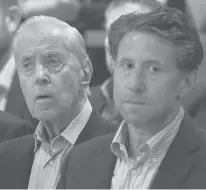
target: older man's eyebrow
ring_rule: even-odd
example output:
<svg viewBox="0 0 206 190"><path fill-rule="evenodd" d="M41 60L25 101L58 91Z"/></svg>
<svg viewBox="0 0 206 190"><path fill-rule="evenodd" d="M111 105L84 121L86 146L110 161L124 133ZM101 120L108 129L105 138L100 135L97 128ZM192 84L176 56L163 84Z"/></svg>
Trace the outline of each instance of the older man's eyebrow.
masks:
<svg viewBox="0 0 206 190"><path fill-rule="evenodd" d="M57 50L49 50L44 53L46 56L59 56L64 55L61 51Z"/></svg>
<svg viewBox="0 0 206 190"><path fill-rule="evenodd" d="M144 63L149 64L154 64L158 65L163 64L161 62L155 59L148 59L144 61Z"/></svg>
<svg viewBox="0 0 206 190"><path fill-rule="evenodd" d="M31 60L32 59L32 55L28 54L27 55L23 55L21 59L23 61Z"/></svg>

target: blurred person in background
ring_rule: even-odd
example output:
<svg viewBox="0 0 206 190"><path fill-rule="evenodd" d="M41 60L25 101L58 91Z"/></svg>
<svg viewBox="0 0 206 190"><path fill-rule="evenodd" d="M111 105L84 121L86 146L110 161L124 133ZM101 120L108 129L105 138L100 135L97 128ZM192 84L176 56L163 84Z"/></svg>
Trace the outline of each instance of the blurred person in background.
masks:
<svg viewBox="0 0 206 190"><path fill-rule="evenodd" d="M15 111L19 109L20 107L17 108L16 105L22 102L23 98L21 90L18 82L16 73L15 69L15 65L12 54L11 49L11 44L13 36L15 32L21 21L21 15L17 5L17 1L16 0L12 0L4 1L6 0L1 0L0 3L0 16L1 20L0 25L0 62L1 60L0 67L0 110L9 112L15 115Z"/></svg>
<svg viewBox="0 0 206 190"><path fill-rule="evenodd" d="M177 9L183 12L183 13L187 13L187 5L186 1L188 0L158 0L160 1L165 5L169 6L167 7L172 7Z"/></svg>
<svg viewBox="0 0 206 190"><path fill-rule="evenodd" d="M13 107L15 110L15 106L18 101L24 100L22 94L19 84L17 91L13 90L16 88L16 76L15 65L12 54L11 49L12 37L21 20L20 12L19 11L15 0L0 0L0 111L0 142L17 137L32 133L33 131L32 127L26 122L6 112L13 113ZM11 103L13 105L11 108Z"/></svg>
<svg viewBox="0 0 206 190"><path fill-rule="evenodd" d="M107 69L108 69L111 75L113 74L114 61L113 60L108 51L108 39L107 35L111 25L117 18L124 14L125 14L138 10L139 13L146 13L151 11L160 7L161 5L158 1L154 0L143 0L145 1L139 0L112 0L108 5L105 11L105 34L106 32L105 39L105 57ZM103 118L117 125L118 125L122 122L122 118L119 113L119 112L115 107L113 99L113 81L112 76L111 77L107 79L101 84L97 86L91 88L91 94L90 98L92 106L95 110L101 114Z"/></svg>
<svg viewBox="0 0 206 190"><path fill-rule="evenodd" d="M124 120L115 134L110 134L92 139L74 148L65 167L66 174L62 183L62 188L69 189L187 189L206 189L206 183L205 179L206 171L206 138L196 124L183 108L180 100L195 84L197 70L199 67L203 58L203 50L198 33L190 19L180 11L174 8L162 7L149 13L141 14L137 11L124 15L119 18L111 25L108 36L109 51L112 57L115 62L113 74L113 95L115 103L121 114Z"/></svg>
<svg viewBox="0 0 206 190"><path fill-rule="evenodd" d="M106 134L115 130L111 124L100 117L93 111L87 96L92 73L92 64L87 54L83 38L76 28L72 27L66 23L53 17L43 16L36 16L28 19L21 25L15 35L13 42L13 47L14 57L23 94L30 112L33 117L40 121L35 131L36 133L9 141L0 145L0 188L19 189L45 189L56 188L58 181L61 177L61 166L66 156L72 149L76 145L97 136Z"/></svg>
<svg viewBox="0 0 206 190"><path fill-rule="evenodd" d="M185 0L185 2L186 6L189 11L191 17L199 33L200 39L203 46L204 55L202 63L197 73L197 81L195 86L187 93L185 97L183 97L182 102L184 106L188 111L189 114L193 117L196 122L200 126L204 129L206 129L206 78L206 74L205 76L206 70L206 61L205 57L206 53L206 37L205 33L206 25L206 1L204 0Z"/></svg>
<svg viewBox="0 0 206 190"><path fill-rule="evenodd" d="M45 15L55 17L70 24L77 19L79 12L81 8L81 4L80 0L34 0L18 0L19 6L22 13L22 17L25 19L26 19L32 16Z"/></svg>

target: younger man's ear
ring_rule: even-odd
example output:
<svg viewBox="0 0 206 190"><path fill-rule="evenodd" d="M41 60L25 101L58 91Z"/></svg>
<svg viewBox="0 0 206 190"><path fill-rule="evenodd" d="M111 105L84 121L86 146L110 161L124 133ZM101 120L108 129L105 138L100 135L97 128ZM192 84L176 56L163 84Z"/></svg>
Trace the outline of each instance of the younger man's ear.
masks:
<svg viewBox="0 0 206 190"><path fill-rule="evenodd" d="M182 98L183 97L193 88L196 83L197 73L197 71L194 71L190 73L185 76L181 83L181 92L179 96Z"/></svg>

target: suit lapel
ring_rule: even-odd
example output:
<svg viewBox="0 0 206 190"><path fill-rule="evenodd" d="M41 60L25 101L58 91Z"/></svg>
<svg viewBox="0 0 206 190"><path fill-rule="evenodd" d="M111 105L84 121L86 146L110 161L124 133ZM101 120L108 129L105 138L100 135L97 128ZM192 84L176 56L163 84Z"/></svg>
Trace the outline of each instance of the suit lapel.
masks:
<svg viewBox="0 0 206 190"><path fill-rule="evenodd" d="M58 188L63 189L63 188L70 189L109 189L111 185L111 181L113 174L114 167L116 162L116 157L112 153L110 149L110 145L114 136L113 134L110 134L105 137L99 137L85 142L81 144L74 147L70 155L68 161L64 167L67 168L59 184L58 183ZM103 141L100 139L104 139Z"/></svg>
<svg viewBox="0 0 206 190"><path fill-rule="evenodd" d="M19 188L25 187L23 188L28 188L28 185L31 171L33 163L34 157L34 143L33 134L28 137L27 141L23 142L25 143L24 146L27 145L23 151L21 151L21 153L18 159L20 160L21 158L21 161L18 167L19 167L19 171L18 169L14 172L23 171L25 172L22 172L22 176L19 172L17 175L19 180L19 183L18 181L16 182L20 184ZM22 184L21 182L22 180Z"/></svg>
<svg viewBox="0 0 206 190"><path fill-rule="evenodd" d="M95 157L92 156L90 160L90 165L89 163L87 171L89 171L90 166L93 165L92 168L91 175L87 175L87 179L85 180L86 186L86 187L94 189L110 189L111 187L111 181L113 176L113 172L115 167L116 161L116 157L112 152L110 146L114 136L113 134L110 134L106 139L101 145L99 151L94 151L98 153L94 155ZM81 187L84 188L84 186Z"/></svg>
<svg viewBox="0 0 206 190"><path fill-rule="evenodd" d="M151 186L152 189L178 189L183 188L185 183L187 182L187 178L192 170L196 163L192 160L193 156L198 150L200 146L200 143L198 139L194 139L194 133L196 133L195 128L192 124L192 119L186 114L185 113L185 117L180 127L180 129L171 146L164 159L163 160Z"/></svg>

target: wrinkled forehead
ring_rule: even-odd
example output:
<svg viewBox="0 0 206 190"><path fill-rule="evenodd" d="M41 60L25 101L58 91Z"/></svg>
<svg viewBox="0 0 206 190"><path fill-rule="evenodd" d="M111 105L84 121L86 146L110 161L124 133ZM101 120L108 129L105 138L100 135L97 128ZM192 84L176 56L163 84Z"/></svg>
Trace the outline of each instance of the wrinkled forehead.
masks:
<svg viewBox="0 0 206 190"><path fill-rule="evenodd" d="M39 39L48 38L60 39L60 38L73 35L72 29L71 29L68 27L61 27L50 24L46 24L40 23L42 24L30 24L26 26L23 26L17 33L17 34L14 39L15 42L18 43L22 41L35 39L35 40Z"/></svg>
<svg viewBox="0 0 206 190"><path fill-rule="evenodd" d="M151 9L145 5L143 5L136 3L128 2L123 4L122 4L116 7L110 8L112 9L108 12L105 22L106 22L105 25L106 29L108 29L112 23L113 22L118 19L121 15L124 15L135 11L139 11L139 13L147 13L151 11Z"/></svg>
<svg viewBox="0 0 206 190"><path fill-rule="evenodd" d="M39 26L35 26L27 27L27 26L21 30L19 34L16 38L13 45L13 50L14 54L18 57L20 56L20 57L26 54L32 54L36 52L46 51L49 50L58 51L62 51L63 54L67 54L71 53L80 60L83 59L83 53L81 52L81 48L78 44L78 40L76 39L74 31L70 30L70 28L62 28L50 25L41 26L43 25Z"/></svg>
<svg viewBox="0 0 206 190"><path fill-rule="evenodd" d="M23 46L27 47L31 45L34 46L45 43L52 43L57 45L61 42L63 42L67 45L71 45L74 44L74 40L75 41L73 36L74 34L70 28L66 28L62 27L62 28L56 26L45 24L47 25L41 25L29 25L22 28L14 39L14 45L13 43L14 50L18 50L18 47L22 47Z"/></svg>

